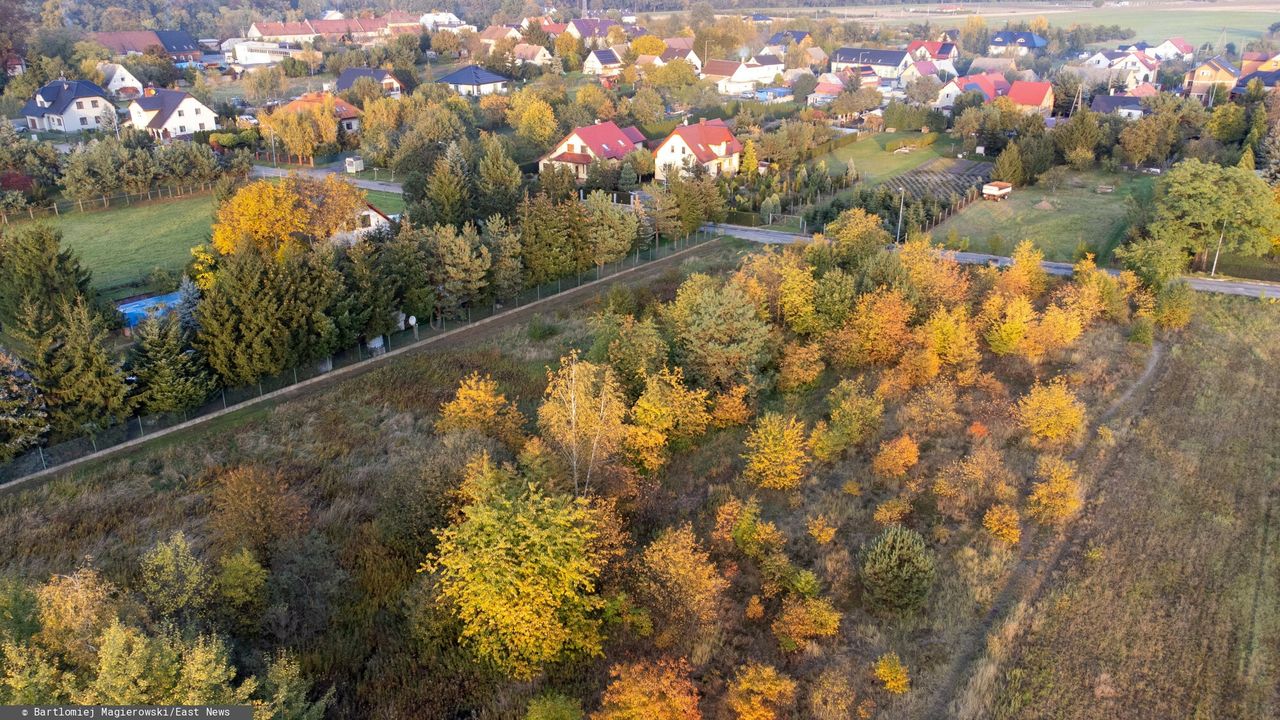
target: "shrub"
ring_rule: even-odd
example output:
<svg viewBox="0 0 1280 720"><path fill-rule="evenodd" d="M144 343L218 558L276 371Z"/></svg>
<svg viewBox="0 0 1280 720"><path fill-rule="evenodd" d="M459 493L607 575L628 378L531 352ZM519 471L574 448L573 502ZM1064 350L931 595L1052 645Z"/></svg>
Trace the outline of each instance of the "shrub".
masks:
<svg viewBox="0 0 1280 720"><path fill-rule="evenodd" d="M1018 402L1017 413L1020 423L1029 434L1034 445L1063 445L1077 438L1083 428L1085 417L1085 408L1060 378L1046 384L1037 384Z"/></svg>
<svg viewBox="0 0 1280 720"><path fill-rule="evenodd" d="M864 548L861 557L861 579L866 604L875 611L897 614L908 614L923 606L934 579L935 563L920 534L899 525L894 525L887 528Z"/></svg>
<svg viewBox="0 0 1280 720"><path fill-rule="evenodd" d="M604 693L600 711L592 714L592 720L630 720L634 718L657 718L673 720L700 720L701 714L698 708L698 692L689 677L689 667L686 661L664 661L646 662L615 666L611 671L612 681Z"/></svg>
<svg viewBox="0 0 1280 720"><path fill-rule="evenodd" d="M909 470L916 465L919 459L919 447L910 435L904 435L882 443L879 450L872 462L872 469L875 474L884 478L900 478L906 475Z"/></svg>
<svg viewBox="0 0 1280 720"><path fill-rule="evenodd" d="M771 720L788 716L788 711L794 702L796 693L796 682L771 666L751 663L740 668L729 687L727 704L739 720Z"/></svg>
<svg viewBox="0 0 1280 720"><path fill-rule="evenodd" d="M818 515L808 520L807 525L808 534L820 545L824 545L830 543L834 538L837 528L823 515Z"/></svg>
<svg viewBox="0 0 1280 720"><path fill-rule="evenodd" d="M712 420L715 425L722 428L746 424L751 419L751 411L746 400L748 388L744 385L738 384L715 396L712 405Z"/></svg>
<svg viewBox="0 0 1280 720"><path fill-rule="evenodd" d="M1044 456L1038 461L1037 476L1041 479L1034 484L1028 500L1029 513L1038 521L1045 524L1061 524L1075 514L1082 505L1079 484L1076 478L1076 468L1074 464L1056 456Z"/></svg>
<svg viewBox="0 0 1280 720"><path fill-rule="evenodd" d="M1193 312L1194 300L1194 292L1185 282L1174 282L1166 285L1156 297L1155 324L1162 329L1175 330L1182 329L1189 324Z"/></svg>
<svg viewBox="0 0 1280 720"><path fill-rule="evenodd" d="M993 537L1010 545L1017 544L1020 539L1019 515L1014 508L1006 504L997 504L990 507L984 515L983 520L983 526Z"/></svg>
<svg viewBox="0 0 1280 720"><path fill-rule="evenodd" d="M905 694L910 688L910 681L908 671L896 652L890 652L880 656L873 666L875 676L882 684L886 691L892 694Z"/></svg>
<svg viewBox="0 0 1280 720"><path fill-rule="evenodd" d="M527 708L524 720L581 720L585 717L579 701L564 695L556 693L547 693L531 700Z"/></svg>
<svg viewBox="0 0 1280 720"><path fill-rule="evenodd" d="M783 602L782 611L771 627L779 642L780 648L785 652L792 652L800 649L803 643L814 638L829 637L837 632L841 615L825 599L788 596Z"/></svg>
<svg viewBox="0 0 1280 720"><path fill-rule="evenodd" d="M744 474L747 479L763 488L788 490L797 488L805 476L809 462L804 427L796 418L771 413L762 417L745 442L748 452L743 456L747 462Z"/></svg>

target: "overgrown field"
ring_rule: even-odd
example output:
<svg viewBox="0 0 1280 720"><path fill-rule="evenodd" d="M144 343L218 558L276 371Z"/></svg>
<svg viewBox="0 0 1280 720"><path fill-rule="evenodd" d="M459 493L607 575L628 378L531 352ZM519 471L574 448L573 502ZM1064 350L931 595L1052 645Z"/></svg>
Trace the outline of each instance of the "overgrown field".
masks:
<svg viewBox="0 0 1280 720"><path fill-rule="evenodd" d="M1280 711L1277 689L1280 640L1280 587L1276 587L1280 545L1277 521L1280 479L1280 306L1242 299L1213 298L1200 303L1199 319L1173 346L1132 427L1118 430L1113 459L1095 481L1095 493L1086 513L1069 532L1069 543L1058 575L1029 613L1029 627L1013 641L1012 658L1002 666L992 709L974 716L1008 718L1182 717L1274 718Z"/></svg>
<svg viewBox="0 0 1280 720"><path fill-rule="evenodd" d="M1205 302L1191 329L1149 344L1150 318L1131 286L1086 266L1074 282L1047 280L1025 247L1014 270L964 269L939 259L919 240L888 256L878 220L852 213L830 229L848 245L695 259L653 284L617 293L565 315L538 319L477 347L414 355L278 407L0 498L0 575L36 584L89 565L117 586L120 615L146 628L163 612L140 565L143 554L181 529L198 561L219 568L247 542L267 573L257 605L238 606L237 617L182 615L185 628L231 628L236 667L261 677L267 658L287 647L319 691L337 689L330 717L524 717L531 700L559 698L591 711L609 701L611 668L676 668L662 682L695 691L703 718L745 718L743 700L769 683L744 681L747 668L775 667L777 696L759 701L783 718L919 717L1057 717L1182 716L1198 706L1232 716L1267 716L1276 629L1267 503L1277 467L1277 417L1262 417L1277 399L1278 308L1244 300ZM459 636L466 620L450 611L439 563L445 528L456 530L499 481L477 472L482 453L554 488L568 484L553 419L539 417L550 372L575 349L623 374L633 349L658 344L660 364L683 360L688 379L653 373L627 392L627 423L690 411L699 388L712 388L713 424L661 448L629 441L594 482L605 503L599 541L610 560L599 579L600 652L561 655L528 669ZM527 421L501 432L436 424L471 371L489 374ZM889 593L872 580L868 547L898 535L917 539L934 568L924 588L906 580ZM700 353L713 346L762 363L722 378ZM903 662L909 677L871 669L892 654ZM812 316L794 298L807 287L823 299ZM785 442L771 445L764 427L791 422ZM1011 616L1014 622L1003 645L984 643ZM691 346L685 334L701 316L703 345ZM662 411L660 387L687 399ZM20 634L19 624L0 617L0 634ZM1082 492L1087 504L1079 518L1072 500ZM1035 339L1009 340L1029 324Z"/></svg>

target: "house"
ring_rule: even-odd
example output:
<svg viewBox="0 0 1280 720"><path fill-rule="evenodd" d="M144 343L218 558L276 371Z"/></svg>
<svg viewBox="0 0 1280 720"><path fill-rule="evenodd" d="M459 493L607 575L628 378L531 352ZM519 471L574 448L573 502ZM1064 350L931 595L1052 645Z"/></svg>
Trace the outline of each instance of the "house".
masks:
<svg viewBox="0 0 1280 720"><path fill-rule="evenodd" d="M5 56L0 62L0 67L7 76L14 77L21 75L26 71L27 67L26 61L22 56L15 53L12 53Z"/></svg>
<svg viewBox="0 0 1280 720"><path fill-rule="evenodd" d="M940 91L934 106L940 109L950 110L960 96L968 92L978 92L982 94L984 101L989 102L998 97L1007 95L1011 86L1003 75L999 73L981 73L955 78L945 84Z"/></svg>
<svg viewBox="0 0 1280 720"><path fill-rule="evenodd" d="M295 22L257 22L252 24L246 34L248 40L294 43L310 42L318 38L333 42L351 42L359 44L371 44L381 42L395 35L420 33L422 27L421 20L405 13L393 12L381 17L326 19L306 19ZM445 29L439 25L436 29Z"/></svg>
<svg viewBox="0 0 1280 720"><path fill-rule="evenodd" d="M1183 87L1186 95L1203 101L1210 97L1216 88L1221 88L1228 92L1237 85L1240 73L1238 69L1228 61L1220 56L1216 56L1200 63L1185 74Z"/></svg>
<svg viewBox="0 0 1280 720"><path fill-rule="evenodd" d="M1157 96L1161 92L1160 88L1153 84L1149 83L1144 83L1133 88L1123 93L1128 96L1141 98Z"/></svg>
<svg viewBox="0 0 1280 720"><path fill-rule="evenodd" d="M711 176L732 175L738 171L742 146L722 120L702 120L695 124L677 126L668 137L663 140L654 151L655 163L655 179L664 181L670 172L683 172L694 164L701 165Z"/></svg>
<svg viewBox="0 0 1280 720"><path fill-rule="evenodd" d="M497 74L475 65L471 65L459 69L436 81L448 85L456 92L464 96L478 96L503 92L507 89L510 79Z"/></svg>
<svg viewBox="0 0 1280 720"><path fill-rule="evenodd" d="M300 45L275 42L257 41L238 38L225 41L221 45L226 63L240 67L241 72L247 68L275 65L287 58L294 58L304 52Z"/></svg>
<svg viewBox="0 0 1280 720"><path fill-rule="evenodd" d="M777 76L782 74L785 70L785 65L781 59L772 55L761 54L754 57L742 65L738 79L746 82L766 84L773 83Z"/></svg>
<svg viewBox="0 0 1280 720"><path fill-rule="evenodd" d="M1181 37L1171 37L1158 45L1147 49L1146 53L1161 61L1174 60L1189 62L1194 60L1195 48Z"/></svg>
<svg viewBox="0 0 1280 720"><path fill-rule="evenodd" d="M1105 95L1099 94L1093 98L1090 108L1093 112L1101 114L1116 114L1128 120L1138 119L1145 114L1146 109L1142 98L1123 94Z"/></svg>
<svg viewBox="0 0 1280 720"><path fill-rule="evenodd" d="M139 30L131 31L97 32L91 34L92 39L104 46L117 58L143 54L154 48L158 48L168 55L175 63L200 62L203 52L196 40L187 31L161 30Z"/></svg>
<svg viewBox="0 0 1280 720"><path fill-rule="evenodd" d="M1012 71L1017 72L1016 61L1012 58L1000 57L978 57L972 61L968 70L969 74L994 72L1003 73Z"/></svg>
<svg viewBox="0 0 1280 720"><path fill-rule="evenodd" d="M960 30L956 28L950 28L941 31L937 37L937 42L959 43L960 39Z"/></svg>
<svg viewBox="0 0 1280 720"><path fill-rule="evenodd" d="M694 37L688 37L678 36L663 39L664 43L668 49L688 50L693 51Z"/></svg>
<svg viewBox="0 0 1280 720"><path fill-rule="evenodd" d="M634 65L638 71L643 72L664 66L666 64L659 55L642 54L637 56Z"/></svg>
<svg viewBox="0 0 1280 720"><path fill-rule="evenodd" d="M1134 50L1132 51L1099 51L1085 61L1084 65L1090 67L1116 70L1128 73L1128 78L1135 84L1154 81L1160 64L1157 60L1143 52Z"/></svg>
<svg viewBox="0 0 1280 720"><path fill-rule="evenodd" d="M553 56L544 46L525 43L519 43L512 49L512 55L516 65L520 65L529 64L541 67L552 61Z"/></svg>
<svg viewBox="0 0 1280 720"><path fill-rule="evenodd" d="M814 46L805 49L806 60L809 66L815 68L822 68L826 66L829 60L827 53L820 47Z"/></svg>
<svg viewBox="0 0 1280 720"><path fill-rule="evenodd" d="M1240 69L1240 76L1244 76L1259 72L1268 72L1280 70L1280 53L1262 52L1255 51L1243 53Z"/></svg>
<svg viewBox="0 0 1280 720"><path fill-rule="evenodd" d="M1246 92L1248 85L1255 80L1258 80L1266 91L1273 91L1280 86L1280 69L1275 70L1255 71L1241 77L1233 92L1238 94Z"/></svg>
<svg viewBox="0 0 1280 720"><path fill-rule="evenodd" d="M916 40L907 45L907 51L914 59L931 61L948 60L953 61L958 58L960 54L958 46L953 42L933 42Z"/></svg>
<svg viewBox="0 0 1280 720"><path fill-rule="evenodd" d="M402 91L402 85L389 71L379 68L374 69L368 68L345 68L338 77L336 84L336 92L345 92L350 90L356 81L361 78L368 78L374 81L381 87L384 96L395 98L400 98Z"/></svg>
<svg viewBox="0 0 1280 720"><path fill-rule="evenodd" d="M645 138L636 127L621 128L610 120L574 129L549 152L539 160L539 171L556 166L570 168L578 180L585 180L589 166L597 160L616 163L638 149L642 149Z"/></svg>
<svg viewBox="0 0 1280 720"><path fill-rule="evenodd" d="M990 39L987 51L989 55L1004 55L1021 56L1029 53L1043 51L1047 46L1047 40L1034 32L1005 30L995 33Z"/></svg>
<svg viewBox="0 0 1280 720"><path fill-rule="evenodd" d="M372 232L391 226L391 217L370 203L366 202L365 207L358 211L358 216L353 229L337 232L330 240L336 245L350 246Z"/></svg>
<svg viewBox="0 0 1280 720"><path fill-rule="evenodd" d="M1058 71L1063 74L1072 75L1080 79L1081 83L1087 87L1101 86L1119 88L1127 91L1147 82L1141 79L1147 75L1131 69L1100 67L1085 65L1065 65Z"/></svg>
<svg viewBox="0 0 1280 720"><path fill-rule="evenodd" d="M659 56L663 64L667 64L676 60L683 60L693 66L695 73L701 73L702 67L702 62L698 55L691 49L675 48L669 47Z"/></svg>
<svg viewBox="0 0 1280 720"><path fill-rule="evenodd" d="M811 106L824 106L835 100L845 89L844 84L819 81L807 99L807 104Z"/></svg>
<svg viewBox="0 0 1280 720"><path fill-rule="evenodd" d="M129 107L130 120L133 127L147 131L154 138L164 140L189 136L196 132L217 129L216 113L186 92L176 90L147 88L141 97L134 100Z"/></svg>
<svg viewBox="0 0 1280 720"><path fill-rule="evenodd" d="M899 79L900 84L905 87L907 84L924 77L932 77L941 81L938 73L945 72L932 61L920 60L912 63L903 72ZM954 73L947 72L948 75L954 75Z"/></svg>
<svg viewBox="0 0 1280 720"><path fill-rule="evenodd" d="M1021 111L1028 113L1036 113L1048 118L1052 113L1055 99L1052 84L1048 82L1033 82L1020 80L1015 82L1010 86L1007 96Z"/></svg>
<svg viewBox="0 0 1280 720"><path fill-rule="evenodd" d="M615 26L620 27L617 23L609 19L576 18L568 22L565 31L582 43L585 48L602 47L606 45L610 30Z"/></svg>
<svg viewBox="0 0 1280 720"><path fill-rule="evenodd" d="M896 83L911 62L911 56L903 50L890 50L842 47L834 52L831 65L833 72L841 72L868 66L878 78L890 80Z"/></svg>
<svg viewBox="0 0 1280 720"><path fill-rule="evenodd" d="M143 91L143 85L129 70L119 63L111 63L103 62L98 64L97 70L102 73L102 81L101 86L115 97L125 99L129 99L141 95Z"/></svg>
<svg viewBox="0 0 1280 720"><path fill-rule="evenodd" d="M114 113L114 107L108 99L108 93L97 84L87 81L54 80L41 87L22 109L21 114L30 130L74 132L99 128L104 109Z"/></svg>
<svg viewBox="0 0 1280 720"><path fill-rule="evenodd" d="M722 95L736 95L753 90L756 81L751 78L751 71L746 69L746 65L740 62L725 60L708 60L703 67L701 78L715 84L718 93Z"/></svg>
<svg viewBox="0 0 1280 720"><path fill-rule="evenodd" d="M422 14L419 19L419 24L429 31L433 32L450 27L456 27L464 24L460 18L452 12L433 11Z"/></svg>
<svg viewBox="0 0 1280 720"><path fill-rule="evenodd" d="M769 104L779 103L794 100L794 95L791 89L786 87L767 87L755 90L755 100L762 103Z"/></svg>
<svg viewBox="0 0 1280 720"><path fill-rule="evenodd" d="M333 113L343 131L350 133L359 132L361 111L349 102L328 92L307 92L292 101L278 108L273 112L297 113L322 110L328 101L332 100Z"/></svg>
<svg viewBox="0 0 1280 720"><path fill-rule="evenodd" d="M797 45L801 45L810 40L810 32L802 30L784 30L772 34L765 44L768 46L778 46L784 48L789 44L793 43Z"/></svg>
<svg viewBox="0 0 1280 720"><path fill-rule="evenodd" d="M504 25L490 25L479 34L479 38L482 45L491 50L497 43L503 40L510 40L519 41L522 37L520 32L516 29L512 27Z"/></svg>
<svg viewBox="0 0 1280 720"><path fill-rule="evenodd" d="M611 49L602 49L591 51L583 61L582 73L592 75L611 76L620 73L623 63L615 51Z"/></svg>

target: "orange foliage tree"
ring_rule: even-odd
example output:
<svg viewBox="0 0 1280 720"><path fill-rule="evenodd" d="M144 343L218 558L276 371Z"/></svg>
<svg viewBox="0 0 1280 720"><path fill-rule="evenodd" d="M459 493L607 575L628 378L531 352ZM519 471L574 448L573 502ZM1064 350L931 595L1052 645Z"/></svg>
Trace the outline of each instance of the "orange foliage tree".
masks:
<svg viewBox="0 0 1280 720"><path fill-rule="evenodd" d="M1035 519L1044 524L1060 524L1071 518L1080 508L1082 504L1079 484L1076 478L1076 468L1074 464L1056 456L1042 456L1037 465L1037 477L1041 479L1033 485L1028 501L1028 511Z"/></svg>
<svg viewBox="0 0 1280 720"><path fill-rule="evenodd" d="M730 685L727 700L728 707L734 712L738 720L776 720L783 717L787 717L796 697L797 684L794 680L778 672L774 667L757 663L751 663L740 668Z"/></svg>
<svg viewBox="0 0 1280 720"><path fill-rule="evenodd" d="M322 180L314 180L293 175L279 182L264 180L252 182L241 188L217 210L212 235L213 247L223 255L233 253L244 242L252 243L268 254L277 253L289 243L327 241L338 232L356 228L359 211L365 204L365 193L341 178L331 175Z"/></svg>
<svg viewBox="0 0 1280 720"><path fill-rule="evenodd" d="M833 636L838 631L840 615L829 602L821 598L799 596L791 594L784 599L781 613L770 627L784 652L791 652L801 649L805 643L817 638Z"/></svg>
<svg viewBox="0 0 1280 720"><path fill-rule="evenodd" d="M889 652L878 658L873 667L874 674L888 692L892 694L904 694L910 690L910 680L907 668L903 663L896 652Z"/></svg>
<svg viewBox="0 0 1280 720"><path fill-rule="evenodd" d="M910 322L915 310L900 290L881 289L861 295L853 312L841 327L825 336L825 345L833 364L843 367L859 367L867 365L888 365L897 361L909 345L911 338Z"/></svg>
<svg viewBox="0 0 1280 720"><path fill-rule="evenodd" d="M1085 407L1067 387L1063 379L1059 378L1049 383L1036 385L1017 403L1017 415L1022 426L1029 434L1033 444L1044 446L1060 446L1072 442L1082 433L1085 420Z"/></svg>
<svg viewBox="0 0 1280 720"><path fill-rule="evenodd" d="M640 555L640 576L638 584L642 600L653 612L660 630L656 642L661 647L684 645L704 639L716 629L728 582L718 572L708 553L701 546L688 524L676 528L665 529Z"/></svg>
<svg viewBox="0 0 1280 720"><path fill-rule="evenodd" d="M919 449L917 444L910 435L903 435L896 438L883 442L872 463L872 470L876 475L886 478L900 478L906 475L909 470L916 465L919 459Z"/></svg>
<svg viewBox="0 0 1280 720"><path fill-rule="evenodd" d="M983 516L983 527L995 538L1011 545L1019 543L1020 537L1020 519L1016 509L1009 505L1001 503L991 506Z"/></svg>
<svg viewBox="0 0 1280 720"><path fill-rule="evenodd" d="M601 709L591 715L592 720L638 720L642 718L658 720L700 720L701 714L698 708L698 692L689 677L689 666L685 660L665 660L616 665L610 671L612 680L603 695Z"/></svg>
<svg viewBox="0 0 1280 720"><path fill-rule="evenodd" d="M461 381L453 399L443 404L435 428L437 433L461 430L474 430L496 438L513 448L522 445L524 418L513 403L509 402L499 390L496 382L488 375L482 376L476 371Z"/></svg>

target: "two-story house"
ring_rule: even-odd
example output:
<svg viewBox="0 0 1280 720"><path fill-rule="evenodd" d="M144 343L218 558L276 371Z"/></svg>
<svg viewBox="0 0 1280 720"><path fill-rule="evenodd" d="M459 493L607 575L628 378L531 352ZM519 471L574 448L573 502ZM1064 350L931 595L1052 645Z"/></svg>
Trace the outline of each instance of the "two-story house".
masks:
<svg viewBox="0 0 1280 720"><path fill-rule="evenodd" d="M586 179L588 167L595 161L618 162L632 152L643 148L644 137L636 127L621 128L613 122L607 121L574 129L549 152L539 160L539 171L555 166L570 168L579 181Z"/></svg>
<svg viewBox="0 0 1280 720"><path fill-rule="evenodd" d="M115 111L106 91L95 83L81 80L71 81L61 79L52 81L41 87L22 109L21 114L30 130L72 132L97 129L102 125L104 110Z"/></svg>
<svg viewBox="0 0 1280 720"><path fill-rule="evenodd" d="M711 176L730 175L735 174L739 168L742 145L722 120L702 120L695 124L678 126L654 151L656 180L664 180L672 173L683 173L695 165L701 165Z"/></svg>
<svg viewBox="0 0 1280 720"><path fill-rule="evenodd" d="M217 129L216 113L188 93L176 90L147 88L141 97L133 101L129 107L130 121L135 128L145 130L156 139L165 140L188 136L200 131Z"/></svg>

